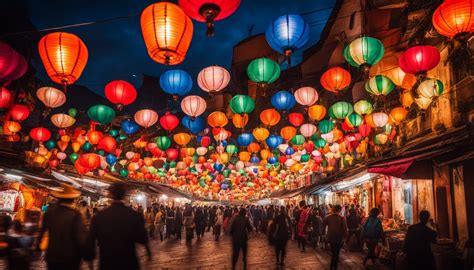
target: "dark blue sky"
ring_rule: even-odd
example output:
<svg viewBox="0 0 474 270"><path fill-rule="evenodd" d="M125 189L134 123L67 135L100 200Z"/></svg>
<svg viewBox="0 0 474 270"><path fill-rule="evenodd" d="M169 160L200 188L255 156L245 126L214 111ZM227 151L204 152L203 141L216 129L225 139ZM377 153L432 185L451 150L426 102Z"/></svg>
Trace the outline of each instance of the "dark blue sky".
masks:
<svg viewBox="0 0 474 270"><path fill-rule="evenodd" d="M233 15L222 21L218 21L215 26L216 32L214 38L206 38L205 33L205 24L193 21L194 25L194 33L192 42L185 61L177 66L166 67L151 60L147 53L140 29L139 16L88 26L65 29L64 31L77 34L85 43L89 51L89 61L81 77L76 83L86 86L97 93L102 94L105 84L111 80L120 79L127 80L137 86L141 86L142 74L158 76L167 69L176 68L186 69L192 75L194 80L198 71L209 65L216 64L229 68L232 60L232 49L234 45L248 36L248 26L255 25L252 34L262 33L273 19L281 15L291 13L302 13L335 6L335 0L242 0L240 7ZM35 0L26 0L32 22L39 29L99 20L133 14L138 14L147 6L156 1L142 0L83 0L79 1ZM306 47L310 46L316 43L328 17L331 12L331 9L313 13L303 16L311 26L311 38ZM38 69L45 77L44 69L40 61L37 61Z"/></svg>

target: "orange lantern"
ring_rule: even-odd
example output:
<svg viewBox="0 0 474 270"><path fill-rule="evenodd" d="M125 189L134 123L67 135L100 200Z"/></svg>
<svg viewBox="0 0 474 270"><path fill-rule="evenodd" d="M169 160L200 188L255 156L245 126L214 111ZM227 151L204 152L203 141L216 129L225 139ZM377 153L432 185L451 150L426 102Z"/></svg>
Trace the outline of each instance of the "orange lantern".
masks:
<svg viewBox="0 0 474 270"><path fill-rule="evenodd" d="M334 141L338 141L339 140L343 137L343 133L340 129L336 128L335 128L332 130Z"/></svg>
<svg viewBox="0 0 474 270"><path fill-rule="evenodd" d="M351 77L350 73L346 70L342 68L338 67L333 67L324 72L320 79L321 84L327 91L336 92L336 93L348 87L351 81Z"/></svg>
<svg viewBox="0 0 474 270"><path fill-rule="evenodd" d="M400 124L406 117L408 113L408 112L405 108L401 107L395 107L397 108L393 108L390 112L390 117L395 123L396 124Z"/></svg>
<svg viewBox="0 0 474 270"><path fill-rule="evenodd" d="M63 129L67 128L71 126L76 122L75 118L72 117L67 114L59 113L51 116L51 120L52 124L61 129Z"/></svg>
<svg viewBox="0 0 474 270"><path fill-rule="evenodd" d="M405 75L401 86L403 89L410 90L413 88L417 81L417 80L416 76L412 74L406 73Z"/></svg>
<svg viewBox="0 0 474 270"><path fill-rule="evenodd" d="M262 123L268 126L272 126L277 125L281 118L279 112L272 108L271 109L267 109L263 110L260 114L260 119Z"/></svg>
<svg viewBox="0 0 474 270"><path fill-rule="evenodd" d="M3 127L3 131L4 135L12 135L20 131L21 130L21 126L18 122L12 121L5 121Z"/></svg>
<svg viewBox="0 0 474 270"><path fill-rule="evenodd" d="M234 114L232 117L232 121L235 127L238 128L243 128L247 125L249 118L247 114Z"/></svg>
<svg viewBox="0 0 474 270"><path fill-rule="evenodd" d="M241 151L243 152L239 152L239 159L244 162L248 162L250 159L250 153L246 151Z"/></svg>
<svg viewBox="0 0 474 270"><path fill-rule="evenodd" d="M403 106L404 107L409 107L413 104L414 100L414 98L410 90L406 90L402 92L400 98L401 103Z"/></svg>
<svg viewBox="0 0 474 270"><path fill-rule="evenodd" d="M207 119L208 124L212 127L224 127L228 122L227 116L222 112L220 111L217 111L210 113Z"/></svg>
<svg viewBox="0 0 474 270"><path fill-rule="evenodd" d="M88 49L80 38L73 34L62 32L56 32L45 35L40 41L38 46L39 54L48 75L54 82L65 85L73 84L80 76L85 67L88 60Z"/></svg>
<svg viewBox="0 0 474 270"><path fill-rule="evenodd" d="M263 149L260 151L260 155L262 159L263 160L267 160L271 155L271 151L267 149Z"/></svg>
<svg viewBox="0 0 474 270"><path fill-rule="evenodd" d="M81 155L78 161L80 164L82 166L89 170L92 170L98 168L100 165L101 160L99 155L92 153L89 153Z"/></svg>
<svg viewBox="0 0 474 270"><path fill-rule="evenodd" d="M51 108L56 108L62 106L66 101L66 95L61 91L55 88L51 87L42 87L37 90L36 95L37 97L46 107Z"/></svg>
<svg viewBox="0 0 474 270"><path fill-rule="evenodd" d="M284 126L280 131L280 135L286 140L290 140L295 136L297 132L296 128L295 128L291 126Z"/></svg>
<svg viewBox="0 0 474 270"><path fill-rule="evenodd" d="M264 128L255 128L252 133L256 140L259 141L264 141L270 134L268 129Z"/></svg>
<svg viewBox="0 0 474 270"><path fill-rule="evenodd" d="M91 130L87 132L87 138L90 144L95 145L99 143L103 135L102 132L94 130Z"/></svg>
<svg viewBox="0 0 474 270"><path fill-rule="evenodd" d="M247 148L248 151L252 153L257 153L260 149L260 145L257 143L253 142L249 144Z"/></svg>
<svg viewBox="0 0 474 270"><path fill-rule="evenodd" d="M327 111L325 107L321 105L313 105L308 108L308 115L310 119L314 121L318 121L322 120L325 116Z"/></svg>
<svg viewBox="0 0 474 270"><path fill-rule="evenodd" d="M432 20L433 25L437 32L446 37L450 38L457 37L461 35L474 32L474 11L473 7L474 5L472 0L446 0L436 9L433 15Z"/></svg>
<svg viewBox="0 0 474 270"><path fill-rule="evenodd" d="M167 65L176 65L184 61L186 54L191 42L193 33L193 24L191 20L183 11L179 6L168 2L159 2L149 6L142 12L140 20L142 32L149 56L156 62Z"/></svg>
<svg viewBox="0 0 474 270"><path fill-rule="evenodd" d="M117 144L115 138L114 138L111 136L103 136L100 140L97 147L99 149L101 149L109 153L111 153L114 151L115 151Z"/></svg>
<svg viewBox="0 0 474 270"><path fill-rule="evenodd" d="M178 145L183 146L187 145L191 139L190 135L186 133L178 133L173 136L174 141L178 144Z"/></svg>
<svg viewBox="0 0 474 270"><path fill-rule="evenodd" d="M377 127L374 122L373 119L372 114L367 114L364 118L365 123L372 128L376 128Z"/></svg>

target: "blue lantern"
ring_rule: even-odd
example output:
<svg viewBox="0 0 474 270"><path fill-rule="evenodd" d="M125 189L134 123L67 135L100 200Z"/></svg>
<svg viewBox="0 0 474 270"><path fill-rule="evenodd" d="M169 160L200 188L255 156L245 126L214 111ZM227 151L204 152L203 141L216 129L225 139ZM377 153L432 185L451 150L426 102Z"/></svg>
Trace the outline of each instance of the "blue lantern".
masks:
<svg viewBox="0 0 474 270"><path fill-rule="evenodd" d="M268 147L272 150L279 146L279 145L283 143L283 138L281 136L277 135L271 135L265 140Z"/></svg>
<svg viewBox="0 0 474 270"><path fill-rule="evenodd" d="M139 130L139 126L135 122L130 119L126 119L121 122L121 127L125 134L130 135L137 132Z"/></svg>
<svg viewBox="0 0 474 270"><path fill-rule="evenodd" d="M290 110L294 105L295 107L296 101L294 95L287 91L283 90L274 94L271 98L271 104L278 110L286 111Z"/></svg>
<svg viewBox="0 0 474 270"><path fill-rule="evenodd" d="M292 147L288 147L285 151L286 156L287 155L291 155L295 153L295 151Z"/></svg>
<svg viewBox="0 0 474 270"><path fill-rule="evenodd" d="M256 156L255 155L251 157L250 160L251 163L259 163L260 161L260 159Z"/></svg>
<svg viewBox="0 0 474 270"><path fill-rule="evenodd" d="M241 133L237 138L237 142L239 146L245 147L249 145L254 139L253 135L250 133Z"/></svg>
<svg viewBox="0 0 474 270"><path fill-rule="evenodd" d="M191 133L196 134L202 131L205 127L205 122L204 118L200 117L197 117L193 119L190 117L186 115L186 117L185 115L181 121L181 122L183 126L190 130Z"/></svg>
<svg viewBox="0 0 474 270"><path fill-rule="evenodd" d="M111 154L109 154L106 156L106 160L107 164L110 164L108 165L113 166L115 163L117 159L115 155Z"/></svg>
<svg viewBox="0 0 474 270"><path fill-rule="evenodd" d="M215 163L213 167L215 171L219 171L217 172L223 171L221 170L225 167L221 164L217 163Z"/></svg>
<svg viewBox="0 0 474 270"><path fill-rule="evenodd" d="M301 48L308 42L310 29L308 23L304 20L302 16L293 14L286 14L288 15L283 15L274 20L271 24L267 29L265 35L267 41L271 48L275 50L284 55L289 56L293 52Z"/></svg>
<svg viewBox="0 0 474 270"><path fill-rule="evenodd" d="M191 76L185 71L176 69L174 70L169 70L162 74L160 78L160 85L164 92L173 95L176 99L178 95L179 96L183 96L189 93L192 88L193 84Z"/></svg>
<svg viewBox="0 0 474 270"><path fill-rule="evenodd" d="M277 158L273 156L272 156L270 157L269 157L267 161L268 161L269 164L275 164L277 162Z"/></svg>

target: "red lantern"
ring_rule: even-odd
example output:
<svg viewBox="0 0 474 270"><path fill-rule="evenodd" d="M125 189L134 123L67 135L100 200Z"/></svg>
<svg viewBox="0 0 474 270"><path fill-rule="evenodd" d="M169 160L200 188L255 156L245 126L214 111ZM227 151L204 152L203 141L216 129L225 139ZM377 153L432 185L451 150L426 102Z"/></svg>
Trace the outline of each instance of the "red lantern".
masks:
<svg viewBox="0 0 474 270"><path fill-rule="evenodd" d="M178 150L173 148L170 148L166 150L166 154L168 159L171 161L173 161L177 159L179 154Z"/></svg>
<svg viewBox="0 0 474 270"><path fill-rule="evenodd" d="M211 143L211 138L208 136L203 136L201 139L201 146L204 147L208 147Z"/></svg>
<svg viewBox="0 0 474 270"><path fill-rule="evenodd" d="M51 132L47 129L43 127L37 127L32 129L31 130L29 134L29 135L32 139L41 143L46 141L50 139L51 135Z"/></svg>
<svg viewBox="0 0 474 270"><path fill-rule="evenodd" d="M371 131L371 127L367 124L363 123L365 124L360 125L358 128L358 130L361 136L364 137L368 137L370 135Z"/></svg>
<svg viewBox="0 0 474 270"><path fill-rule="evenodd" d="M99 167L101 162L100 156L96 154L92 153L88 153L80 156L79 160L80 165L89 170L93 170Z"/></svg>
<svg viewBox="0 0 474 270"><path fill-rule="evenodd" d="M460 36L464 34L474 32L474 4L472 0L457 0L455 1L444 1L435 11L432 18L432 23L437 32L444 36L451 38Z"/></svg>
<svg viewBox="0 0 474 270"><path fill-rule="evenodd" d="M346 70L342 68L338 67L333 67L324 72L320 79L321 86L328 91L331 91L336 93L348 87L351 81L351 77L350 73Z"/></svg>
<svg viewBox="0 0 474 270"><path fill-rule="evenodd" d="M28 65L26 61L23 56L19 54L12 48L6 43L0 42L0 81L4 82L8 82L13 81L19 78L24 75L27 70Z"/></svg>
<svg viewBox="0 0 474 270"><path fill-rule="evenodd" d="M12 120L21 122L22 121L28 118L30 111L28 107L24 105L16 104L11 108L9 113Z"/></svg>
<svg viewBox="0 0 474 270"><path fill-rule="evenodd" d="M109 136L105 136L101 138L98 144L97 148L105 151L109 153L111 153L115 151L116 147L116 141L113 137Z"/></svg>
<svg viewBox="0 0 474 270"><path fill-rule="evenodd" d="M137 92L134 86L126 81L120 80L116 80L108 83L105 87L105 96L111 103L116 104L121 108L121 106L125 106L130 104L134 102L137 96Z"/></svg>
<svg viewBox="0 0 474 270"><path fill-rule="evenodd" d="M0 109L6 108L10 106L12 99L13 101L12 97L11 92L7 89L3 87L0 87Z"/></svg>
<svg viewBox="0 0 474 270"><path fill-rule="evenodd" d="M294 112L288 115L288 119L289 121L292 125L297 127L303 124L304 120L304 118L303 114Z"/></svg>
<svg viewBox="0 0 474 270"><path fill-rule="evenodd" d="M176 128L179 124L179 119L174 115L168 112L166 112L164 116L159 120L161 127L167 131L170 132Z"/></svg>
<svg viewBox="0 0 474 270"><path fill-rule="evenodd" d="M94 130L91 130L87 132L87 135L86 135L89 142L90 143L93 145L95 145L99 143L103 135L102 132Z"/></svg>
<svg viewBox="0 0 474 270"><path fill-rule="evenodd" d="M418 75L422 75L428 71L436 67L440 61L440 53L435 47L427 45L419 45L410 48L405 51L401 55L399 59L399 65L402 70L407 73Z"/></svg>
<svg viewBox="0 0 474 270"><path fill-rule="evenodd" d="M80 163L78 159L74 164L74 166L76 170L77 173L81 175L87 173L89 171L88 168L85 167L81 165L81 161Z"/></svg>

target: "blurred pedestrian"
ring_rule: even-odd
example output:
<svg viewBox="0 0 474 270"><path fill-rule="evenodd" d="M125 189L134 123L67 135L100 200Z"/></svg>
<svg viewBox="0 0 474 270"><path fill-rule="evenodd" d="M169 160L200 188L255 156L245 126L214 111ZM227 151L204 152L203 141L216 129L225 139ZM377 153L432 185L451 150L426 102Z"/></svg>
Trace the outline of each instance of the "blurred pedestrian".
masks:
<svg viewBox="0 0 474 270"><path fill-rule="evenodd" d="M232 269L236 269L236 265L239 257L240 250L242 250L243 256L243 269L247 269L246 264L247 266L247 242L249 238L249 234L252 230L252 226L249 220L246 216L246 209L241 208L237 216L233 220L230 227L230 233L232 237L232 245L233 249L232 258Z"/></svg>
<svg viewBox="0 0 474 270"><path fill-rule="evenodd" d="M16 220L12 223L11 229L9 229L6 238L6 242L8 245L7 249L7 253L8 269L17 270L28 270L30 267L30 260L32 252L33 242L33 237L30 236L24 233L23 226L20 221Z"/></svg>
<svg viewBox="0 0 474 270"><path fill-rule="evenodd" d="M310 212L310 210L307 206L304 200L301 200L299 204L301 211L300 209L299 217L297 225L297 234L298 246L302 252L305 252L305 248L306 242L308 238L308 224L307 224Z"/></svg>
<svg viewBox="0 0 474 270"><path fill-rule="evenodd" d="M430 213L426 210L422 210L419 214L419 218L420 222L409 227L407 232L405 241L403 249L407 256L407 260L409 269L414 269L418 270L422 269L425 270L435 269L434 260L433 254L431 249L431 245L435 243L437 235L436 232L427 226L430 217Z"/></svg>
<svg viewBox="0 0 474 270"><path fill-rule="evenodd" d="M160 206L155 216L154 224L155 224L156 231L158 231L160 237L160 241L163 241L163 233L165 222L165 218L166 214L164 211L164 207L162 206Z"/></svg>
<svg viewBox="0 0 474 270"><path fill-rule="evenodd" d="M358 212L355 208L353 204L352 206L349 210L349 214L346 218L346 220L348 228L348 232L347 243L349 247L355 250L360 250L361 243L360 242L360 228L361 220ZM354 239L356 240L351 240ZM357 244L352 244L355 243Z"/></svg>
<svg viewBox="0 0 474 270"><path fill-rule="evenodd" d="M277 266L284 266L284 261L287 247L287 243L291 236L291 221L288 215L284 206L281 206L278 214L274 220L274 224L272 224L272 229L271 233L273 234L274 243L276 252Z"/></svg>
<svg viewBox="0 0 474 270"><path fill-rule="evenodd" d="M166 209L166 225L165 223L166 229L166 237L164 238L170 238L173 233L174 236L175 222L175 213L172 208L171 208L167 206Z"/></svg>
<svg viewBox="0 0 474 270"><path fill-rule="evenodd" d="M203 209L200 207L198 207L195 212L194 218L194 222L197 236L198 241L199 240L203 237L205 229L205 223Z"/></svg>
<svg viewBox="0 0 474 270"><path fill-rule="evenodd" d="M146 229L149 234L150 239L154 239L155 237L155 226L154 222L155 218L155 214L152 208L153 207L147 207L147 209L144 216Z"/></svg>
<svg viewBox="0 0 474 270"><path fill-rule="evenodd" d="M176 215L175 222L175 229L176 237L179 241L182 237L183 217L183 214L179 207L177 207L175 217Z"/></svg>
<svg viewBox="0 0 474 270"><path fill-rule="evenodd" d="M188 204L186 204L185 207L183 214L184 225L186 233L186 243L190 243L192 241L194 228L194 217L192 207Z"/></svg>
<svg viewBox="0 0 474 270"><path fill-rule="evenodd" d="M363 229L362 236L367 247L368 252L364 260L364 267L369 259L370 259L375 266L376 263L376 258L375 249L378 243L382 241L383 235L383 231L382 224L378 216L380 214L380 210L377 208L372 208L369 213L369 215L364 224Z"/></svg>
<svg viewBox="0 0 474 270"><path fill-rule="evenodd" d="M223 224L223 213L222 208L217 208L216 211L216 215L214 227L213 232L215 236L215 240L218 241L220 237L222 224Z"/></svg>
<svg viewBox="0 0 474 270"><path fill-rule="evenodd" d="M327 227L326 240L329 243L331 251L331 258L330 269L337 269L339 258L340 249L342 248L343 242L347 234L347 227L345 219L341 214L341 205L334 205L333 209L331 214L327 216L324 222L324 229Z"/></svg>

